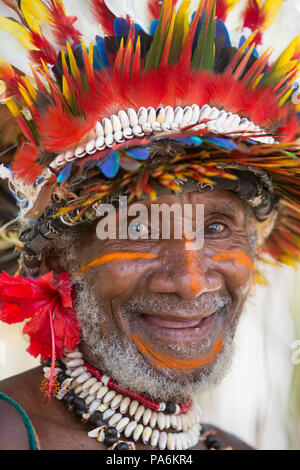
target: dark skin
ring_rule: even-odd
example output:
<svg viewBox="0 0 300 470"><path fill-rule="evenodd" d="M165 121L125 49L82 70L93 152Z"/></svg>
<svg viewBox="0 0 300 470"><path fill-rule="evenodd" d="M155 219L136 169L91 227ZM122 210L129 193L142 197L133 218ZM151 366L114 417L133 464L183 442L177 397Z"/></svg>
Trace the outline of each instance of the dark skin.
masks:
<svg viewBox="0 0 300 470"><path fill-rule="evenodd" d="M144 353L137 345L137 353L162 375L166 374L171 358L173 377L179 383L189 376L197 378L199 372L208 371L222 350L215 347L221 334L232 336L252 282L251 260L253 255L247 234L244 208L241 202L234 194L224 191L215 191L211 193L187 193L180 196L166 195L156 202L187 204L205 204L205 239L203 247L192 255L188 254L186 248L187 239L176 240L171 236L171 240L112 240L102 241L97 238L95 230L88 231L80 242L80 248L76 251L83 274L94 286L104 320L99 328L99 337L109 340L111 333L117 334L123 342L132 341L133 335L145 339L152 353ZM0 384L0 390L18 401L28 413L39 437L42 449L107 449L104 445L87 437L89 425L81 423L57 400L53 400L51 406L45 404L40 392L41 370L38 368L7 380ZM21 431L23 425L14 409L0 400L0 415L4 417L5 426L0 427L0 448L26 448L26 433ZM164 296L177 299L176 307L164 310L150 308L124 314L122 307L132 300L142 299L153 298L158 302ZM243 450L251 448L230 434L213 427L207 427L216 431L216 437L220 440L222 448L229 446ZM41 267L42 274L52 270L57 274L69 270L64 260L48 256L43 259ZM122 252L155 254L155 257L130 259L120 256L116 259L85 268L93 260L104 260L103 256ZM89 345L82 343L81 349L87 359L95 366L102 367ZM230 300L225 312L209 302L213 297ZM205 299L203 306L197 310L195 302L190 309L188 304L198 299ZM188 327L190 320L200 322L197 328ZM19 430L16 438L12 439L10 434L15 427ZM137 442L136 449L152 449ZM201 450L206 448L201 442L193 449ZM200 349L191 348L197 339Z"/></svg>

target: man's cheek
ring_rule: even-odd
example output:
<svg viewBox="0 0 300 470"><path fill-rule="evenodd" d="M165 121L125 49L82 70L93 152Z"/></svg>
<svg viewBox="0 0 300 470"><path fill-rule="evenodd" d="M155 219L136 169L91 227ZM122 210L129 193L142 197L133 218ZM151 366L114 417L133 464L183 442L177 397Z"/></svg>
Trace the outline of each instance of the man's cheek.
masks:
<svg viewBox="0 0 300 470"><path fill-rule="evenodd" d="M144 268L140 267L134 263L127 262L125 263L108 263L91 271L86 274L86 280L93 285L97 296L104 298L113 298L132 290L138 283L143 273Z"/></svg>
<svg viewBox="0 0 300 470"><path fill-rule="evenodd" d="M252 283L255 271L254 265L252 260L245 250L241 249L234 249L230 250L226 250L216 252L211 256L211 260L214 264L214 268L221 273L226 281L227 287L233 297L238 296L245 296L248 292Z"/></svg>

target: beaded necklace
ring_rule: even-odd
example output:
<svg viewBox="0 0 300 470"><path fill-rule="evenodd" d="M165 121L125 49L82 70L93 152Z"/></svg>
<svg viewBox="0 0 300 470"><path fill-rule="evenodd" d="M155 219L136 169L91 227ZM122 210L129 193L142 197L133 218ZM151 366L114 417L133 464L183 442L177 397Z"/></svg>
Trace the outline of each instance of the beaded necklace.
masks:
<svg viewBox="0 0 300 470"><path fill-rule="evenodd" d="M88 432L88 436L105 444L109 450L135 450L135 443L139 441L161 450L186 450L192 448L198 444L201 439L208 449L220 450L220 443L214 436L214 430L205 431L200 422L201 410L191 397L183 404L168 403L154 401L143 395L123 388L109 377L85 361L79 349L71 352L66 352L65 358L55 370L60 389L55 398L59 399L82 421L90 424L93 428ZM44 377L48 379L50 372L50 367L44 367Z"/></svg>

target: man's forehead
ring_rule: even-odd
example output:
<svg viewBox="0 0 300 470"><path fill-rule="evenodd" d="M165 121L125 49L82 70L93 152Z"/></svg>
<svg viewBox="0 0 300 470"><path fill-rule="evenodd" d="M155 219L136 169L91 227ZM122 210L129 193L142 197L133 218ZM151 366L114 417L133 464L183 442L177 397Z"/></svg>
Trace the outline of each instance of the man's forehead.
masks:
<svg viewBox="0 0 300 470"><path fill-rule="evenodd" d="M130 207L137 203L142 204L148 207L159 204L166 204L169 206L176 204L182 205L187 204L202 204L209 209L214 207L218 209L218 211L222 211L226 212L238 209L243 210L244 206L242 201L239 196L232 191L224 190L216 190L191 191L184 191L178 194L165 194L158 196L155 200L145 199L141 199L133 203L127 205Z"/></svg>

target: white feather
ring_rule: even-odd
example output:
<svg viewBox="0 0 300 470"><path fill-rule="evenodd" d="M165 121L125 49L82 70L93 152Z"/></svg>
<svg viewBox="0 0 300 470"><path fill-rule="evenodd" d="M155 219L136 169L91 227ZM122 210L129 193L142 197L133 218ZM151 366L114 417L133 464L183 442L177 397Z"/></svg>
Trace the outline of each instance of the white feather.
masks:
<svg viewBox="0 0 300 470"><path fill-rule="evenodd" d="M90 2L88 1L83 2L82 0L63 0L66 10L67 15L75 16L79 19L74 23L74 27L82 34L82 38L85 44L88 45L91 43L95 43L95 35L104 35L101 27L94 16L90 7Z"/></svg>
<svg viewBox="0 0 300 470"><path fill-rule="evenodd" d="M261 53L269 47L271 47L274 51L270 60L276 60L283 51L287 48L290 43L300 32L300 4L299 0L286 0L283 4L279 14L274 23L263 35L263 42L261 50L258 52Z"/></svg>
<svg viewBox="0 0 300 470"><path fill-rule="evenodd" d="M113 14L117 17L121 17L125 18L129 15L134 22L136 19L136 15L134 7L133 0L104 0L104 1L106 5Z"/></svg>
<svg viewBox="0 0 300 470"><path fill-rule="evenodd" d="M28 50L23 47L15 37L11 34L0 30L0 56L10 63L10 64L28 75L33 76L29 65L29 61Z"/></svg>
<svg viewBox="0 0 300 470"><path fill-rule="evenodd" d="M16 20L20 22L20 20L18 16L15 11L10 8L1 2L0 3L0 16L3 16L11 18Z"/></svg>

